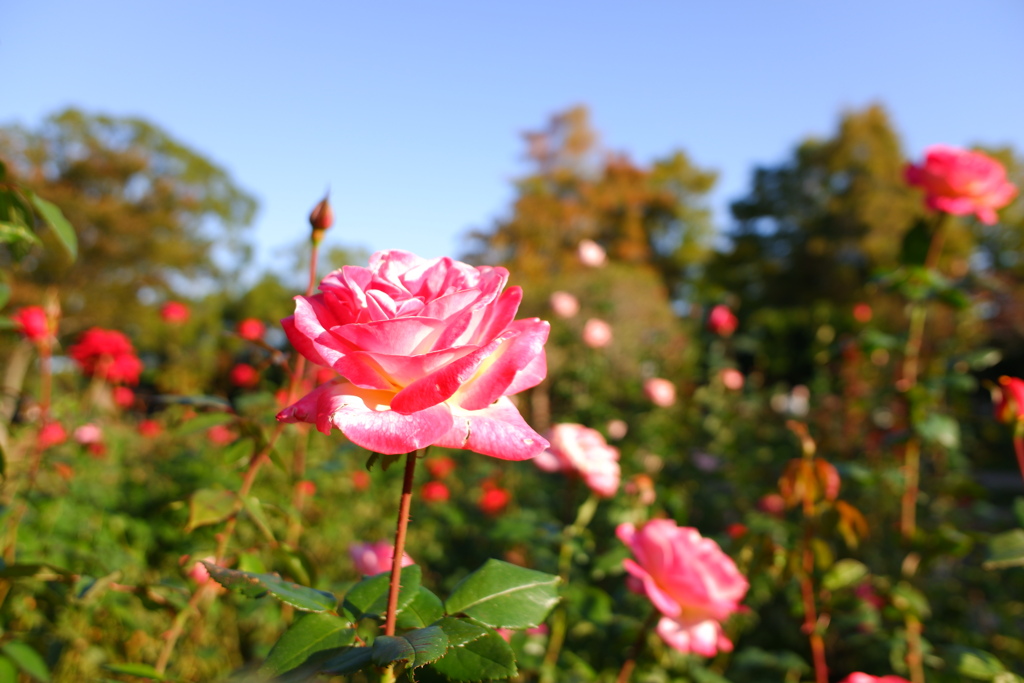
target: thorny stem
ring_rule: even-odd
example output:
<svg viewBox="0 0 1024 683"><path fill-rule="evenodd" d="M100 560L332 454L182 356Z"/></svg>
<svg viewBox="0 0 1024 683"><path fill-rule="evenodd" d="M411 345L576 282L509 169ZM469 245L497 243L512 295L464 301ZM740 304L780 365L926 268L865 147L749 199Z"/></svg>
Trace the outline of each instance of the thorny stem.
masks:
<svg viewBox="0 0 1024 683"><path fill-rule="evenodd" d="M806 487L802 503L803 521L802 570L799 580L804 611L804 621L802 629L808 637L812 653L816 683L828 683L828 670L824 640L818 623L827 624L828 618L824 615L819 616L817 612L815 591L812 578L814 567L814 555L811 547L814 535L814 493L811 487ZM804 462L812 462L814 450L804 444Z"/></svg>
<svg viewBox="0 0 1024 683"><path fill-rule="evenodd" d="M573 542L591 522L596 511L599 500L596 494L592 493L579 508L575 521L564 529L559 554L559 579L563 590L568 586L572 564L572 550ZM567 628L566 606L562 602L557 609L552 620L551 632L542 668L541 683L555 683L555 668L565 639Z"/></svg>
<svg viewBox="0 0 1024 683"><path fill-rule="evenodd" d="M910 392L917 386L920 369L920 359L927 315L927 305L921 301L915 301L911 304L910 321L899 388L907 397L907 413L911 428L915 417ZM901 502L901 532L905 540L911 540L916 532L916 506L919 493L921 444L918 436L910 435L904 450L904 489ZM906 659L913 683L924 683L924 677L921 639L922 625L916 616L908 614L905 619L908 640ZM937 268L945 237L948 214L940 213L934 229L924 265L927 272Z"/></svg>
<svg viewBox="0 0 1024 683"><path fill-rule="evenodd" d="M651 613L641 627L636 639L627 653L626 659L616 679L616 683L628 683L631 675L636 665L636 661L645 644L648 632L658 619L661 614L655 609Z"/></svg>
<svg viewBox="0 0 1024 683"><path fill-rule="evenodd" d="M404 475L402 492L400 502L388 597L385 626L385 635L393 636L395 632L397 607L400 589L401 572L412 496L414 472L417 458L424 450L407 453Z"/></svg>
<svg viewBox="0 0 1024 683"><path fill-rule="evenodd" d="M406 454L406 461L403 482L403 487L400 501L395 543L393 550L393 554L385 623L385 635L393 636L396 629L396 618L398 601L401 587L400 583L407 529L409 520L416 460L425 453L425 448ZM392 683L397 679L393 664L383 671L381 679L382 683Z"/></svg>

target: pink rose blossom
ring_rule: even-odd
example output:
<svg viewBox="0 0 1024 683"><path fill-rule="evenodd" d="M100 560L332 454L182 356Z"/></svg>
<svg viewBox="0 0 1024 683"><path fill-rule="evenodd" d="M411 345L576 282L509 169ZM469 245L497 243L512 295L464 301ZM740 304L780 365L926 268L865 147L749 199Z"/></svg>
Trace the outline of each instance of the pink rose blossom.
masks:
<svg viewBox="0 0 1024 683"><path fill-rule="evenodd" d="M37 344L47 341L54 335L47 315L44 309L38 306L29 306L21 309L11 317L16 324L18 331L28 340Z"/></svg>
<svg viewBox="0 0 1024 683"><path fill-rule="evenodd" d="M40 450L44 450L50 447L64 443L67 439L67 433L63 426L57 422L48 422L41 427L37 436L37 445Z"/></svg>
<svg viewBox="0 0 1024 683"><path fill-rule="evenodd" d="M503 512L511 501L511 496L510 492L491 481L486 481L481 484L483 492L478 502L479 509L489 516L495 516Z"/></svg>
<svg viewBox="0 0 1024 683"><path fill-rule="evenodd" d="M446 258L426 260L407 252L397 250L374 253L367 268L347 266L327 276L320 284L320 294L296 297L296 314L282 321L286 334L299 352L314 363L333 368L339 375L278 414L278 420L312 422L325 434L336 426L354 443L381 454L401 454L431 445L465 449L507 460L530 459L549 444L525 422L508 396L537 385L546 375L545 343L550 326L537 318L514 320L523 294L519 287L505 287L509 272L501 267L474 267Z"/></svg>
<svg viewBox="0 0 1024 683"><path fill-rule="evenodd" d="M726 305L717 305L710 311L707 323L708 329L715 334L725 337L731 336L735 331L738 325L738 321L734 313Z"/></svg>
<svg viewBox="0 0 1024 683"><path fill-rule="evenodd" d="M599 496L608 497L615 495L620 483L619 453L617 449L607 444L603 436L597 431L579 424L563 423L554 426L549 435L551 446L549 450L538 455L535 461L539 468L549 472L561 472L580 475L589 487Z"/></svg>
<svg viewBox="0 0 1024 683"><path fill-rule="evenodd" d="M570 293L562 291L555 291L550 296L549 303L555 315L566 320L573 317L580 311L580 305L578 299Z"/></svg>
<svg viewBox="0 0 1024 683"><path fill-rule="evenodd" d="M216 445L226 445L235 441L238 435L231 429L224 425L215 425L207 430L207 438Z"/></svg>
<svg viewBox="0 0 1024 683"><path fill-rule="evenodd" d="M211 579L210 574L206 567L202 562L205 561L216 565L216 558L213 556L207 556L198 561L194 562L188 572L188 576L193 579L196 583L202 585Z"/></svg>
<svg viewBox="0 0 1024 683"><path fill-rule="evenodd" d="M140 422L138 426L138 431L140 435L146 438L153 438L160 435L163 431L163 428L160 423L155 420L149 419L145 419Z"/></svg>
<svg viewBox="0 0 1024 683"><path fill-rule="evenodd" d="M608 422L606 428L609 438L615 440L619 440L625 437L629 429L628 425L624 420L618 419L613 419Z"/></svg>
<svg viewBox="0 0 1024 683"><path fill-rule="evenodd" d="M600 267L604 265L606 261L606 252L601 246L592 240L588 239L584 239L579 244L577 250L578 260L584 265L590 267Z"/></svg>
<svg viewBox="0 0 1024 683"><path fill-rule="evenodd" d="M671 381L661 378L649 378L643 382L643 389L646 396L656 405L660 407L671 407L676 401L676 390L675 386Z"/></svg>
<svg viewBox="0 0 1024 683"><path fill-rule="evenodd" d="M357 571L365 576L375 576L381 573L391 571L394 554L394 548L391 543L383 541L372 543L355 543L349 546L349 553ZM409 566L416 563L404 552L401 566Z"/></svg>
<svg viewBox="0 0 1024 683"><path fill-rule="evenodd" d="M116 405L122 408L129 408L134 404L135 398L135 393L130 387L118 386L113 388L113 400Z"/></svg>
<svg viewBox="0 0 1024 683"><path fill-rule="evenodd" d="M265 324L261 321L255 318L248 318L239 322L236 329L238 335L243 339L250 341L258 341L262 339L265 333Z"/></svg>
<svg viewBox="0 0 1024 683"><path fill-rule="evenodd" d="M73 437L76 442L82 445L86 445L98 443L102 441L102 432L99 426L92 423L87 423L76 428L73 433Z"/></svg>
<svg viewBox="0 0 1024 683"><path fill-rule="evenodd" d="M730 390L735 391L742 389L745 381L743 374L740 371L733 368L726 368L720 371L720 378L724 387Z"/></svg>
<svg viewBox="0 0 1024 683"><path fill-rule="evenodd" d="M851 674L840 683L911 683L906 679L893 675L889 675L878 677L859 672Z"/></svg>
<svg viewBox="0 0 1024 683"><path fill-rule="evenodd" d="M161 317L163 321L172 324L179 325L187 322L190 316L190 309L184 304L177 301L170 301L163 305L160 312Z"/></svg>
<svg viewBox="0 0 1024 683"><path fill-rule="evenodd" d="M600 319L592 318L587 320L584 326L582 337L585 344L592 348L602 348L610 344L612 340L612 328L608 323Z"/></svg>
<svg viewBox="0 0 1024 683"><path fill-rule="evenodd" d="M630 578L630 588L647 596L662 614L656 631L668 645L684 653L692 652L704 656L714 656L719 651L732 651L733 645L723 632L721 622L740 609L740 602L748 590L748 583L731 560L712 539L703 538L695 528L678 527L673 520L657 519L649 522L639 529L628 523L619 525L616 534L631 550L636 560L626 559L623 565Z"/></svg>
<svg viewBox="0 0 1024 683"><path fill-rule="evenodd" d="M991 225L998 221L995 210L1008 204L1017 193L1017 188L1007 180L1005 169L999 162L983 154L944 145L935 145L926 149L926 157L921 165L907 165L905 172L906 181L911 185L922 188L926 195L926 205L930 208L955 215L975 214L980 221Z"/></svg>

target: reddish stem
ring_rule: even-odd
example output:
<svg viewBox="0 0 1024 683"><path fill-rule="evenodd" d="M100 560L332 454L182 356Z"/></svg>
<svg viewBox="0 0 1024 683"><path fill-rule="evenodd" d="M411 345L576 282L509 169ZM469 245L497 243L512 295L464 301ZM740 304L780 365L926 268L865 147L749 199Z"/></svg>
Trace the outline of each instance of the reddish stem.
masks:
<svg viewBox="0 0 1024 683"><path fill-rule="evenodd" d="M385 626L385 635L391 636L395 634L397 605L399 596L402 564L411 504L415 466L418 452L413 451L407 454L399 511L387 606Z"/></svg>
<svg viewBox="0 0 1024 683"><path fill-rule="evenodd" d="M1021 473L1023 479L1024 477L1024 432L1024 422L1019 422L1013 438L1014 448L1018 463Z"/></svg>

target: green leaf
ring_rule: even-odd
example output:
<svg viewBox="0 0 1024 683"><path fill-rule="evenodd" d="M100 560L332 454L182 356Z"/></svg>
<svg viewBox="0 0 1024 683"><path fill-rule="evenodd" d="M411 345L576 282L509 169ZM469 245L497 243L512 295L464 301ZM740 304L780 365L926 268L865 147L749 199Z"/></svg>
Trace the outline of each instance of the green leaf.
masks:
<svg viewBox="0 0 1024 683"><path fill-rule="evenodd" d="M104 665L104 668L115 673L124 674L132 676L160 681L167 680L165 675L159 673L153 666L139 663L124 663L122 664L112 664Z"/></svg>
<svg viewBox="0 0 1024 683"><path fill-rule="evenodd" d="M950 648L956 659L956 668L958 673L974 680L992 681L997 675L1006 671L1005 667L995 655L978 649L961 646Z"/></svg>
<svg viewBox="0 0 1024 683"><path fill-rule="evenodd" d="M2 309L8 302L10 298L11 292L10 286L4 282L0 282L0 309Z"/></svg>
<svg viewBox="0 0 1024 683"><path fill-rule="evenodd" d="M3 653L16 664L18 668L24 673L39 681L50 682L50 674L44 659L30 646L19 641L11 641L2 646Z"/></svg>
<svg viewBox="0 0 1024 683"><path fill-rule="evenodd" d="M464 578L455 588L445 604L447 614L465 614L489 626L518 629L538 626L558 601L557 586L560 580L557 576L525 568L492 558L479 569Z"/></svg>
<svg viewBox="0 0 1024 683"><path fill-rule="evenodd" d="M994 536L989 540L989 557L982 565L987 569L998 569L1015 566L1024 566L1024 529L1014 529Z"/></svg>
<svg viewBox="0 0 1024 683"><path fill-rule="evenodd" d="M266 539L271 543L276 543L275 537L263 509L262 503L254 496L249 496L243 499L243 505L246 512L259 529Z"/></svg>
<svg viewBox="0 0 1024 683"><path fill-rule="evenodd" d="M0 222L0 243L10 243L14 244L23 243L29 243L37 245L42 244L38 236L27 227L19 224L7 222Z"/></svg>
<svg viewBox="0 0 1024 683"><path fill-rule="evenodd" d="M400 636L378 636L372 645L372 660L379 666L385 666L397 661L410 662L410 668L417 668L436 661L444 655L449 646L447 634L437 625L410 631Z"/></svg>
<svg viewBox="0 0 1024 683"><path fill-rule="evenodd" d="M314 612L322 612L333 610L337 604L337 599L333 594L283 580L279 576L271 574L258 574L228 569L202 560L212 578L222 585L250 597L258 598L263 596L268 592L283 602L303 611Z"/></svg>
<svg viewBox="0 0 1024 683"><path fill-rule="evenodd" d="M214 413L207 413L199 415L181 424L175 431L176 436L183 436L207 430L212 427L225 424L230 423L236 420L237 416L232 413L222 412L216 412Z"/></svg>
<svg viewBox="0 0 1024 683"><path fill-rule="evenodd" d="M861 582L869 573L867 566L855 559L843 559L835 563L825 574L822 579L822 585L826 590L835 591Z"/></svg>
<svg viewBox="0 0 1024 683"><path fill-rule="evenodd" d="M354 673L372 664L372 647L354 647L347 650L341 654L329 660L320 670L324 673L339 675L345 675Z"/></svg>
<svg viewBox="0 0 1024 683"><path fill-rule="evenodd" d="M192 494L189 504L189 519L184 531L189 533L198 527L220 523L229 517L234 512L237 496L233 491L227 490L201 489Z"/></svg>
<svg viewBox="0 0 1024 683"><path fill-rule="evenodd" d="M54 232L72 260L77 259L78 251L78 243L76 234L74 229L57 206L32 193L27 193L30 199L45 221Z"/></svg>
<svg viewBox="0 0 1024 683"><path fill-rule="evenodd" d="M902 612L912 614L921 619L925 619L929 617L931 613L929 604L924 594L904 581L902 581L892 588L891 594L893 605Z"/></svg>
<svg viewBox="0 0 1024 683"><path fill-rule="evenodd" d="M904 265L914 265L921 266L925 263L932 239L932 231L927 221L920 219L905 233L901 247L900 262Z"/></svg>
<svg viewBox="0 0 1024 683"><path fill-rule="evenodd" d="M453 681L479 681L483 679L494 679L509 678L517 674L514 652L509 644L495 631L488 628L482 628L483 634L460 645L452 643L443 657L429 666ZM449 625L443 628L448 632Z"/></svg>
<svg viewBox="0 0 1024 683"><path fill-rule="evenodd" d="M346 620L327 614L308 614L299 618L281 637L273 647L260 669L261 674L267 676L277 676L292 670L302 665L312 656L322 651L350 645L354 642L355 632Z"/></svg>
<svg viewBox="0 0 1024 683"><path fill-rule="evenodd" d="M384 572L375 576L364 579L351 588L345 596L343 606L359 619L364 618L382 618L386 613L390 579L390 572ZM418 596L421 579L421 568L417 565L402 567L400 582L401 587L398 602L398 610L403 610Z"/></svg>
<svg viewBox="0 0 1024 683"><path fill-rule="evenodd" d="M0 656L0 683L17 683L18 677L18 670L14 663L6 657Z"/></svg>
<svg viewBox="0 0 1024 683"><path fill-rule="evenodd" d="M366 468L368 471L372 471L373 465L379 461L380 461L382 471L387 471L394 463L399 461L405 454L384 454L372 453L368 459L366 464Z"/></svg>
<svg viewBox="0 0 1024 683"><path fill-rule="evenodd" d="M488 630L484 627L471 621L454 617L446 616L439 620L436 625L443 629L445 632L451 647L460 647L487 634Z"/></svg>
<svg viewBox="0 0 1024 683"><path fill-rule="evenodd" d="M442 600L427 588L420 586L414 598L398 615L397 624L398 628L423 628L433 623L445 615Z"/></svg>
<svg viewBox="0 0 1024 683"><path fill-rule="evenodd" d="M922 439L927 442L939 445L947 449L957 449L960 444L960 430L959 423L952 417L938 413L931 412L921 421L915 424L915 429Z"/></svg>

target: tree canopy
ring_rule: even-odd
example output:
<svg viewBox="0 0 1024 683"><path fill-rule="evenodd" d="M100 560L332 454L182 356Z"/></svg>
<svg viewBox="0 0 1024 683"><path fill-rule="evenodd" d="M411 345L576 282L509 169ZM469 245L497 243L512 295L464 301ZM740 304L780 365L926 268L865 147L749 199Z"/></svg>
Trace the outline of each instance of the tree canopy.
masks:
<svg viewBox="0 0 1024 683"><path fill-rule="evenodd" d="M155 125L138 118L89 114L70 108L47 119L37 130L14 126L0 129L0 156L20 184L58 205L78 233L80 257L73 265L61 249L39 249L20 263L13 303L39 301L40 290L59 284L66 321L74 328L132 320L146 303L166 297L177 287L218 280L225 267L213 256L220 245L229 249L234 260L247 254L241 231L254 217L257 201L237 185L228 172ZM11 266L10 254L0 251L3 266Z"/></svg>

